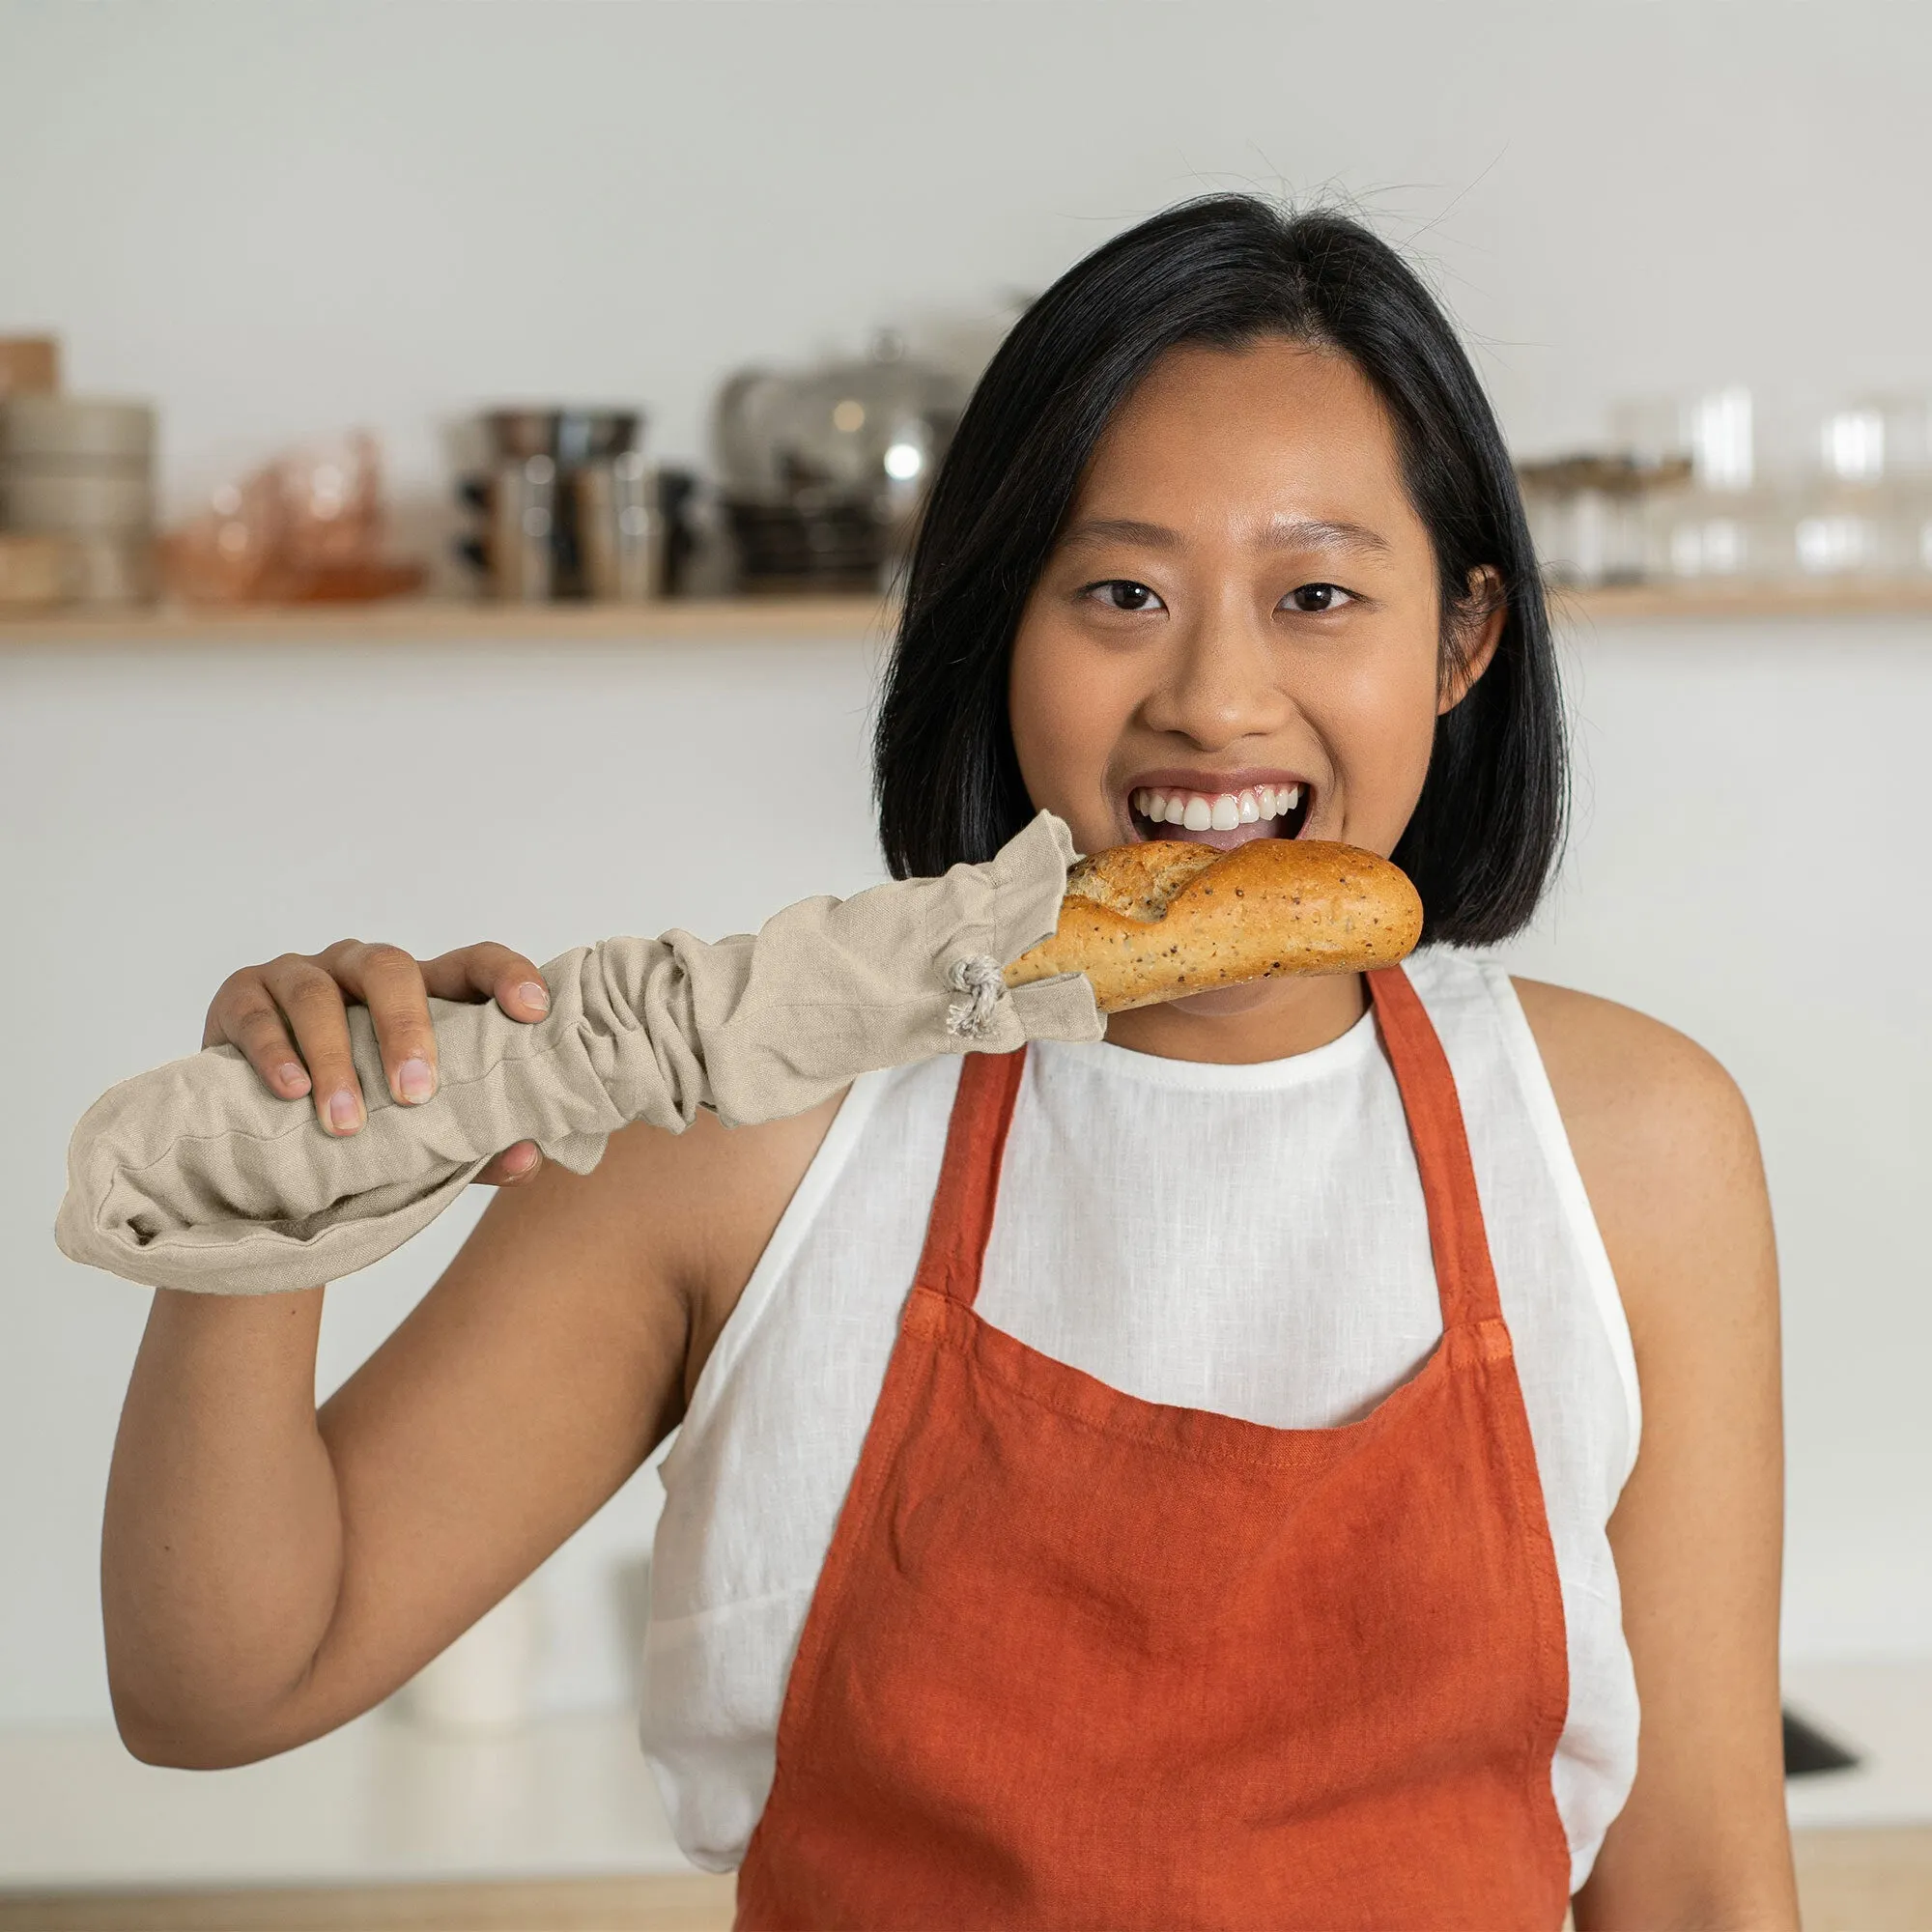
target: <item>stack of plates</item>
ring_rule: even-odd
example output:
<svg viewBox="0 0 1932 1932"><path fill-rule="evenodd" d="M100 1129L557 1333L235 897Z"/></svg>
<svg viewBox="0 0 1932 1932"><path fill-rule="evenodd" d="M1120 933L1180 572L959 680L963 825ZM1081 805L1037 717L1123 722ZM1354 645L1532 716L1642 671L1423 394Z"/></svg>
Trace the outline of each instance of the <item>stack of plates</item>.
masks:
<svg viewBox="0 0 1932 1932"><path fill-rule="evenodd" d="M868 591L879 587L888 551L889 531L870 497L860 496L785 503L731 497L724 502L738 554L740 588L750 592Z"/></svg>
<svg viewBox="0 0 1932 1932"><path fill-rule="evenodd" d="M55 539L60 551L64 597L90 605L145 602L155 595L154 411L142 404L27 393L0 398L0 530Z"/></svg>

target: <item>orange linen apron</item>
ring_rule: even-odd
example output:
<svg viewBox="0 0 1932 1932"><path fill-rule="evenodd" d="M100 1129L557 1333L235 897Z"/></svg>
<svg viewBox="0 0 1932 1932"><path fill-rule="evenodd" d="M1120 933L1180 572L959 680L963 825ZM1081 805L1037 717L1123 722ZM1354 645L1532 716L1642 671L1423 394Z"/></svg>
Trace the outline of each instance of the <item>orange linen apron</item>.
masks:
<svg viewBox="0 0 1932 1932"><path fill-rule="evenodd" d="M1425 1008L1397 968L1369 976L1382 1037L1403 1097L1424 1193L1445 1335L1423 1368L1359 1423L1287 1431L1132 1398L987 1324L973 1310L1025 1054L965 1060L926 1239L887 1375L790 1673L777 1739L776 1781L739 1875L740 1928L1282 1928L1502 1932L1561 1925L1570 1863L1549 1777L1568 1699L1563 1612L1531 1437L1500 1307L1453 1075Z"/></svg>

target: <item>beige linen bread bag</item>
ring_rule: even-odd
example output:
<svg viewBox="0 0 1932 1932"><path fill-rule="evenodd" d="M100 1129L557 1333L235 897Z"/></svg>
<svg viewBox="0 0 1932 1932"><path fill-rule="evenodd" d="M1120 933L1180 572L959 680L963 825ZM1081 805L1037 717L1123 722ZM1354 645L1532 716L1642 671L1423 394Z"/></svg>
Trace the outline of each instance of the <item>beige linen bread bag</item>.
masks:
<svg viewBox="0 0 1932 1932"><path fill-rule="evenodd" d="M1010 1051L1031 1038L1095 1040L1103 1031L1087 980L1069 974L1008 991L997 971L1054 931L1073 850L1066 826L1043 811L990 861L838 899L812 898L781 912L756 933L707 944L676 929L658 939L616 938L565 953L543 968L552 1009L534 1025L513 1021L495 1007L431 1001L440 1068L437 1094L416 1107L391 1100L367 1009L350 1008L353 1052L368 1113L361 1131L340 1139L324 1131L309 1101L276 1097L233 1046L209 1048L116 1086L84 1115L73 1133L55 1238L69 1257L151 1286L222 1293L259 1293L313 1287L371 1264L432 1221L499 1151L525 1138L578 1174L594 1169L611 1133L635 1121L678 1132L704 1107L732 1126L785 1117L812 1107L864 1072L959 1050Z"/></svg>

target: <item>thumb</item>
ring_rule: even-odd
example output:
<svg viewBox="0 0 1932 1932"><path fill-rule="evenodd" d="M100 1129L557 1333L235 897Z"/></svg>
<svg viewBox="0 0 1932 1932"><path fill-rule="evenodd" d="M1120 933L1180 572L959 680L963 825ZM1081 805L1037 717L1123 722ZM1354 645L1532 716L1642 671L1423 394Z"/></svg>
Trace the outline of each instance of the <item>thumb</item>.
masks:
<svg viewBox="0 0 1932 1932"><path fill-rule="evenodd" d="M492 1160L474 1177L477 1184L497 1186L514 1184L530 1179L542 1165L542 1154L535 1142L526 1140L516 1143Z"/></svg>

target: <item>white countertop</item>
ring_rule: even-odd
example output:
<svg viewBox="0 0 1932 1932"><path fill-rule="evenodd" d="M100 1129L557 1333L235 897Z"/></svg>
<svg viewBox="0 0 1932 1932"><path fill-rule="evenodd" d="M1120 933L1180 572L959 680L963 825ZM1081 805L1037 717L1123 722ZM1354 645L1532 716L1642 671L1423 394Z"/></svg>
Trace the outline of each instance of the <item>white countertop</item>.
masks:
<svg viewBox="0 0 1932 1932"><path fill-rule="evenodd" d="M426 1732L383 1709L306 1747L256 1766L211 1774L156 1769L131 1759L109 1729L0 1734L0 1889L332 1883L687 1873L692 1869L673 1842L627 1710L547 1719L500 1735L448 1736ZM1786 1673L1790 1701L1833 1735L1868 1755L1860 1769L1797 1779L1789 1786L1792 1823L1804 1829L1932 1823L1932 1660L1916 1663L1792 1666Z"/></svg>
<svg viewBox="0 0 1932 1932"><path fill-rule="evenodd" d="M1932 1822L1932 1659L1886 1663L1787 1664L1783 1679L1788 1705L1840 1743L1860 1753L1863 1761L1855 1769L1797 1778L1788 1784L1789 1814L1796 1829L1838 1829L1922 1826Z"/></svg>
<svg viewBox="0 0 1932 1932"><path fill-rule="evenodd" d="M421 1729L384 1708L307 1747L254 1766L213 1773L160 1769L133 1760L111 1729L0 1733L0 1889L336 1883L691 1872L670 1833L628 1711L547 1719L499 1735L445 1736Z"/></svg>

